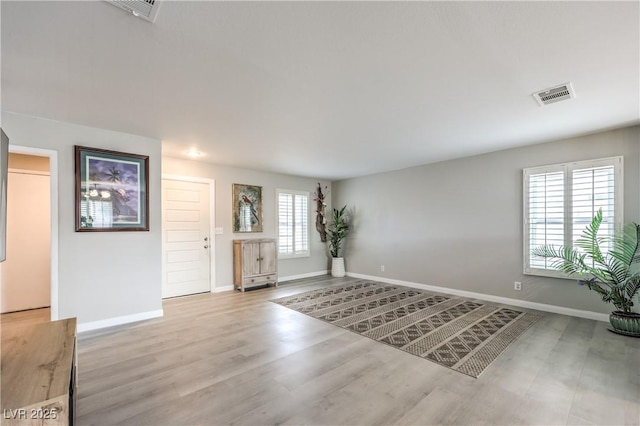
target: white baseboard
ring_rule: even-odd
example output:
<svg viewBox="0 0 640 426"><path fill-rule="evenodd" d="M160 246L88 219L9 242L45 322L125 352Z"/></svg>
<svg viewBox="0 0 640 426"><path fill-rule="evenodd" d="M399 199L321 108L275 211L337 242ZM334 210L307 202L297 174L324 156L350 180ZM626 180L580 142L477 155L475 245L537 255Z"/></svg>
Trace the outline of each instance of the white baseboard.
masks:
<svg viewBox="0 0 640 426"><path fill-rule="evenodd" d="M216 287L213 291L213 293L219 293L221 292L234 290L234 286L232 285L228 285L230 286Z"/></svg>
<svg viewBox="0 0 640 426"><path fill-rule="evenodd" d="M82 332L104 328L119 325L140 321L154 318L163 317L163 309L158 310L123 316L96 321L83 323L78 324L77 329L78 332Z"/></svg>
<svg viewBox="0 0 640 426"><path fill-rule="evenodd" d="M388 278L347 272L347 276L356 278L373 280L382 282L427 290L493 302L548 312L571 316L595 320L600 321L609 322L609 315L591 311L581 310L559 306L521 300L498 296L455 289L392 279Z"/></svg>
<svg viewBox="0 0 640 426"><path fill-rule="evenodd" d="M283 277L279 277L278 280L280 282L284 282L299 279L315 277L329 274L329 273L328 269L324 271L319 271L308 273Z"/></svg>

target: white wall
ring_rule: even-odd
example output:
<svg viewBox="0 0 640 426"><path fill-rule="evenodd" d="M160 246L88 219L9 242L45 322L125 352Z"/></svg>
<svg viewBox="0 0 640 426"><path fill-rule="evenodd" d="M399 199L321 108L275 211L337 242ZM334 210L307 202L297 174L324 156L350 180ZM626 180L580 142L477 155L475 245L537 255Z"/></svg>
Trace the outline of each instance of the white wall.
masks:
<svg viewBox="0 0 640 426"><path fill-rule="evenodd" d="M325 272L328 268L328 258L325 244L320 242L319 234L315 229L315 218L313 196L318 182L329 187L329 200L332 183L321 180L209 164L195 161L165 157L163 161L163 174L214 179L216 184L215 192L216 196L216 227L223 227L223 235L215 235L215 250L216 288L227 287L233 284L233 271L232 240L248 238L277 238L277 229L275 195L276 188L304 191L310 192L310 241L311 257L280 260L278 266L279 277L290 277ZM264 231L260 233L232 233L232 187L233 183L245 184L262 186ZM332 211L330 202L327 208L327 215Z"/></svg>
<svg viewBox="0 0 640 426"><path fill-rule="evenodd" d="M411 282L596 312L608 313L611 307L603 303L598 296L570 280L554 279L523 275L522 198L522 168L620 155L624 155L624 222L639 221L640 169L640 127L635 126L572 139L508 150L364 177L333 182L333 205L347 204L354 211L353 232L347 240L345 257L348 272L381 277ZM523 282L523 291L513 291L513 281ZM379 270L384 263L385 273Z"/></svg>
<svg viewBox="0 0 640 426"><path fill-rule="evenodd" d="M2 126L13 145L32 147L57 151L59 217L59 318L77 317L81 329L83 324L102 322L119 317L130 317L161 310L161 180L161 146L159 140L116 132L47 120L2 111ZM75 233L74 220L75 178L74 172L74 145L80 145L145 155L149 156L150 232L115 232Z"/></svg>

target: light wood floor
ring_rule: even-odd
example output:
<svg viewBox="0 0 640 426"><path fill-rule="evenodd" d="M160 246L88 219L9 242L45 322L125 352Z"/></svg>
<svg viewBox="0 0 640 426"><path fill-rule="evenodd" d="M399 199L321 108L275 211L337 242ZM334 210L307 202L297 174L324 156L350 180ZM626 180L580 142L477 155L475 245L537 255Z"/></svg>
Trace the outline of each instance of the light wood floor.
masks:
<svg viewBox="0 0 640 426"><path fill-rule="evenodd" d="M109 425L114 424L149 425L237 424L248 425L294 424L351 425L514 424L613 424L640 424L640 340L608 333L605 323L548 313L505 351L477 380L350 332L269 302L267 300L354 279L333 279L322 277L255 291L200 295L164 301L164 318L79 334L79 390L77 404L77 424Z"/></svg>

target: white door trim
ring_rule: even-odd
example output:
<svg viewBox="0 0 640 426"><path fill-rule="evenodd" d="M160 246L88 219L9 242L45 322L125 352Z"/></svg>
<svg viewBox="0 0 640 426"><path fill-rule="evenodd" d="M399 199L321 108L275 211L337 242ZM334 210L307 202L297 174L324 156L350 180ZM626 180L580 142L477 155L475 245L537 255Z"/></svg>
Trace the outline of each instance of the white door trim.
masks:
<svg viewBox="0 0 640 426"><path fill-rule="evenodd" d="M162 179L209 184L210 203L209 207L210 211L210 237L209 245L210 249L210 290L213 294L215 290L215 180L213 179L167 174L162 174ZM163 260L163 268L165 267L165 263Z"/></svg>
<svg viewBox="0 0 640 426"><path fill-rule="evenodd" d="M59 275L58 234L59 230L58 215L58 151L45 149L23 146L9 144L9 152L14 153L41 156L49 158L50 176L50 203L51 225L51 304L50 310L51 314L51 321L59 320Z"/></svg>

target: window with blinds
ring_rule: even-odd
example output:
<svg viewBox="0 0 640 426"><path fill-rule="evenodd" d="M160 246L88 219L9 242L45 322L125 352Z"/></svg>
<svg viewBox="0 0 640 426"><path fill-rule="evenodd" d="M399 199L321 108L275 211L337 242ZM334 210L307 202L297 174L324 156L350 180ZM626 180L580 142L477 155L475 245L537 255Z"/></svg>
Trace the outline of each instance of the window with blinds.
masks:
<svg viewBox="0 0 640 426"><path fill-rule="evenodd" d="M598 210L602 209L603 219L599 236L612 237L616 229L620 229L623 223L622 212L623 201L622 196L623 157L613 157L604 159L524 169L524 272L528 274L558 277L565 276L552 266L552 260L531 255L531 249L544 245L572 246L595 215Z"/></svg>
<svg viewBox="0 0 640 426"><path fill-rule="evenodd" d="M309 192L278 189L277 191L278 243L279 258L304 257L310 255L309 242L309 222L308 218L309 212Z"/></svg>

